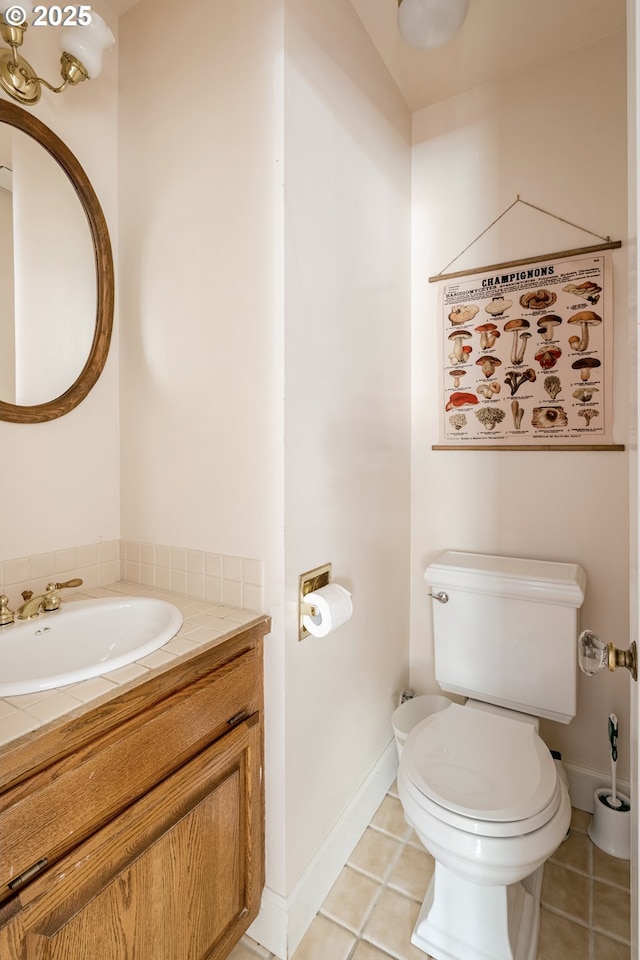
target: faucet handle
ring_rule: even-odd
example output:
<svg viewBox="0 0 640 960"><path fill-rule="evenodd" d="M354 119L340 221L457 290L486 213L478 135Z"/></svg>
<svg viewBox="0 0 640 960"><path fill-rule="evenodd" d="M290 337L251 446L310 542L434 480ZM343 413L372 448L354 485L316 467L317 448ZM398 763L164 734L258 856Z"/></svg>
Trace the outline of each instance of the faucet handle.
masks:
<svg viewBox="0 0 640 960"><path fill-rule="evenodd" d="M14 622L14 612L9 609L9 603L7 595L0 595L0 626Z"/></svg>
<svg viewBox="0 0 640 960"><path fill-rule="evenodd" d="M75 578L68 581L59 583L53 582L47 584L42 606L43 611L48 612L56 611L60 608L62 600L59 592L63 589L77 587L82 585L83 580L79 578Z"/></svg>

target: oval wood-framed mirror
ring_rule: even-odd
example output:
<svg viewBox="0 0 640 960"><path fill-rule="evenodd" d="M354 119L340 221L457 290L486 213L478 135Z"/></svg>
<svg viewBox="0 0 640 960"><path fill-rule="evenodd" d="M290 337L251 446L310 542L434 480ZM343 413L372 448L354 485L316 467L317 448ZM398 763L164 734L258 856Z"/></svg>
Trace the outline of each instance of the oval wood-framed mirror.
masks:
<svg viewBox="0 0 640 960"><path fill-rule="evenodd" d="M95 291L96 309L92 343L87 358L78 376L60 395L49 400L28 405L0 401L0 419L17 423L37 423L59 418L74 409L87 395L98 379L105 365L112 333L114 302L114 274L111 244L105 217L95 192L83 168L66 144L42 122L21 108L5 101L0 101L0 122L23 132L38 142L57 163L69 180L86 216L92 243L96 274Z"/></svg>

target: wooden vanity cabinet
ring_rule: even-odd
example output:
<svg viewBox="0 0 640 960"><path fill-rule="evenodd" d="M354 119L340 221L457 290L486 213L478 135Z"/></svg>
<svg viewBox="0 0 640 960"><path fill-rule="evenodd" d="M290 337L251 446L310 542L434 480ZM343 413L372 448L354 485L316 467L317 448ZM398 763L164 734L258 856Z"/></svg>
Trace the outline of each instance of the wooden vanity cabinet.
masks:
<svg viewBox="0 0 640 960"><path fill-rule="evenodd" d="M262 689L262 638L270 622L264 617L217 645L78 715L46 728L0 753L0 873L3 885L0 909L0 959L14 960L223 960L258 913L264 880L264 825ZM57 743L58 749L47 764L36 760ZM11 756L16 764L13 777L7 774Z"/></svg>

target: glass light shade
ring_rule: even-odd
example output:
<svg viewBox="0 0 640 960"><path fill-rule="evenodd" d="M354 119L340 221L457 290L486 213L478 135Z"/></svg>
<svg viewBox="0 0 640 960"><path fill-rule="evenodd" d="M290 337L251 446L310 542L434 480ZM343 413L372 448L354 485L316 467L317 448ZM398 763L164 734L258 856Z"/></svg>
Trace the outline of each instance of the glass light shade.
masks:
<svg viewBox="0 0 640 960"><path fill-rule="evenodd" d="M63 29L60 36L59 44L60 50L73 56L83 65L92 80L101 74L103 56L104 52L115 45L115 39L112 32L101 17L92 11L90 24L85 26L76 26Z"/></svg>
<svg viewBox="0 0 640 960"><path fill-rule="evenodd" d="M468 11L469 0L402 0L398 13L398 27L401 35L407 44L418 49L428 49L443 46L451 40L462 26Z"/></svg>

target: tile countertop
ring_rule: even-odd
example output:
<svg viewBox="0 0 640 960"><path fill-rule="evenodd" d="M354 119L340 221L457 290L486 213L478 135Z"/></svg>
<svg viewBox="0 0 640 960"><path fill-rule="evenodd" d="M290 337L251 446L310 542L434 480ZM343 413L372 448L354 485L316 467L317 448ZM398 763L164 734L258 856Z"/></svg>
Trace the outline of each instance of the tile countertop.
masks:
<svg viewBox="0 0 640 960"><path fill-rule="evenodd" d="M62 603L69 605L75 600L121 596L136 596L155 597L172 603L182 611L184 621L177 635L157 650L137 661L100 676L42 692L0 698L0 747L48 723L97 699L120 691L125 685L138 680L184 655L221 641L232 631L261 617L260 613L231 607L145 587L139 584L119 582L110 585L72 594Z"/></svg>

